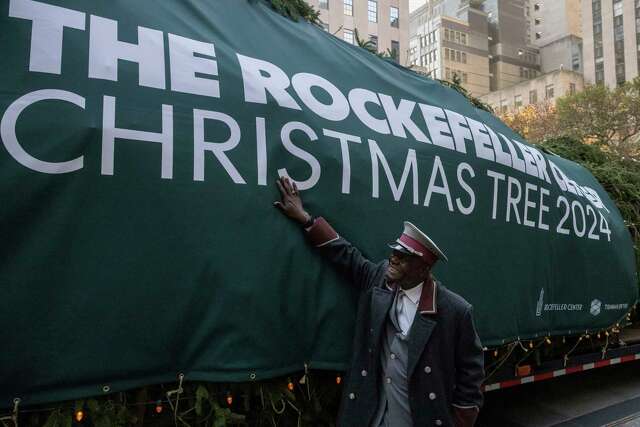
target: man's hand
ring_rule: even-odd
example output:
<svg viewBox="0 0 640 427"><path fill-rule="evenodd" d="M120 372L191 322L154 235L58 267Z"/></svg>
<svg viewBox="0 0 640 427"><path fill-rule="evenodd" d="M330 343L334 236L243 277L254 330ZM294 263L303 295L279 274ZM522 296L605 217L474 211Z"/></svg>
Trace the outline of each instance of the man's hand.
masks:
<svg viewBox="0 0 640 427"><path fill-rule="evenodd" d="M274 202L274 206L280 209L285 215L301 224L305 224L312 217L304 209L300 195L295 182L290 181L288 177L284 176L277 179L277 184L281 194L281 201Z"/></svg>

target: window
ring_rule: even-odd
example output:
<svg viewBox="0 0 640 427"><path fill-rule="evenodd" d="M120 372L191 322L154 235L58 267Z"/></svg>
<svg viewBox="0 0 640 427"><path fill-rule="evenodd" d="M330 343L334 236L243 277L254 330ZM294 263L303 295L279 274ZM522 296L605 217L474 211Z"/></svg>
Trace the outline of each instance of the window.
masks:
<svg viewBox="0 0 640 427"><path fill-rule="evenodd" d="M554 85L552 84L545 86L545 99L550 99L554 98Z"/></svg>
<svg viewBox="0 0 640 427"><path fill-rule="evenodd" d="M455 51L455 61L457 62L461 62L461 52L459 51Z"/></svg>
<svg viewBox="0 0 640 427"><path fill-rule="evenodd" d="M615 1L617 0L614 0L613 5L613 13L614 17L621 16L622 16L623 12L623 4L621 0Z"/></svg>
<svg viewBox="0 0 640 427"><path fill-rule="evenodd" d="M535 18L534 21L535 25L540 25L541 23L541 18Z"/></svg>
<svg viewBox="0 0 640 427"><path fill-rule="evenodd" d="M615 65L616 79L616 83L619 85L624 83L625 81L625 72L624 63L617 63Z"/></svg>
<svg viewBox="0 0 640 427"><path fill-rule="evenodd" d="M452 81L457 80L461 83L467 83L468 79L468 75L466 72L462 72L461 70L452 69L447 67L446 69L445 67L445 79L448 80Z"/></svg>
<svg viewBox="0 0 640 427"><path fill-rule="evenodd" d="M369 39L375 48L377 52L378 49L378 36L374 35L370 35L369 38Z"/></svg>
<svg viewBox="0 0 640 427"><path fill-rule="evenodd" d="M329 8L329 1L327 0L319 0L319 7L320 9L324 9L328 10Z"/></svg>
<svg viewBox="0 0 640 427"><path fill-rule="evenodd" d="M602 58L600 58L600 61L596 60L595 67L595 80L596 84L602 84L604 81L604 64Z"/></svg>
<svg viewBox="0 0 640 427"><path fill-rule="evenodd" d="M602 23L601 22L597 23L594 23L593 27L593 31L594 35L603 33L602 32Z"/></svg>
<svg viewBox="0 0 640 427"><path fill-rule="evenodd" d="M393 27L398 28L399 26L399 11L398 7L390 6L390 25Z"/></svg>
<svg viewBox="0 0 640 427"><path fill-rule="evenodd" d="M467 34L463 32L459 31L452 30L447 28L444 28L444 40L453 42L459 44L467 45Z"/></svg>
<svg viewBox="0 0 640 427"><path fill-rule="evenodd" d="M444 52L445 54L444 56L446 60L449 60L450 59L449 50L448 48L444 48Z"/></svg>
<svg viewBox="0 0 640 427"><path fill-rule="evenodd" d="M399 50L400 50L399 46L399 42L397 41L392 40L391 43L391 53L394 60L394 61L399 62Z"/></svg>
<svg viewBox="0 0 640 427"><path fill-rule="evenodd" d="M375 23L378 21L377 16L377 0L368 0L368 18L369 22L371 22Z"/></svg>
<svg viewBox="0 0 640 427"><path fill-rule="evenodd" d="M575 83L570 83L569 86L569 93L570 95L574 95L576 92L576 87Z"/></svg>
<svg viewBox="0 0 640 427"><path fill-rule="evenodd" d="M540 32L536 32L535 34L535 38L538 39L540 39L542 37L542 33Z"/></svg>
<svg viewBox="0 0 640 427"><path fill-rule="evenodd" d="M595 80L596 84L602 83L604 80L604 69L602 61L603 55L602 26L601 0L592 0L593 37L594 48L595 68Z"/></svg>
<svg viewBox="0 0 640 427"><path fill-rule="evenodd" d="M595 17L596 14L601 15L601 0L592 0L592 10Z"/></svg>
<svg viewBox="0 0 640 427"><path fill-rule="evenodd" d="M461 55L462 63L466 64L467 62L467 56L465 52L462 52Z"/></svg>
<svg viewBox="0 0 640 427"><path fill-rule="evenodd" d="M572 70L578 72L580 71L580 58L578 57L572 57Z"/></svg>
<svg viewBox="0 0 640 427"><path fill-rule="evenodd" d="M536 104L537 102L537 90L532 90L530 91L529 92L529 103L532 104Z"/></svg>
<svg viewBox="0 0 640 427"><path fill-rule="evenodd" d="M616 83L619 85L625 82L625 68L624 45L624 33L622 11L622 0L613 0L614 18L613 17L614 35L614 49L615 69Z"/></svg>
<svg viewBox="0 0 640 427"><path fill-rule="evenodd" d="M614 40L619 41L624 39L623 26L623 17L621 16L617 16L619 17L614 17Z"/></svg>
<svg viewBox="0 0 640 427"><path fill-rule="evenodd" d="M347 42L353 44L354 44L354 35L352 30L343 29L343 39Z"/></svg>
<svg viewBox="0 0 640 427"><path fill-rule="evenodd" d="M343 6L344 14L349 16L353 16L353 0L344 0Z"/></svg>
<svg viewBox="0 0 640 427"><path fill-rule="evenodd" d="M602 37L600 34L600 40L595 40L594 43L594 55L596 59L604 57L603 56L603 46Z"/></svg>
<svg viewBox="0 0 640 427"><path fill-rule="evenodd" d="M517 109L521 107L522 105L522 95L515 95L514 98L514 107Z"/></svg>
<svg viewBox="0 0 640 427"><path fill-rule="evenodd" d="M541 4L538 3L534 4L534 9L535 11L539 11L540 9L540 5Z"/></svg>

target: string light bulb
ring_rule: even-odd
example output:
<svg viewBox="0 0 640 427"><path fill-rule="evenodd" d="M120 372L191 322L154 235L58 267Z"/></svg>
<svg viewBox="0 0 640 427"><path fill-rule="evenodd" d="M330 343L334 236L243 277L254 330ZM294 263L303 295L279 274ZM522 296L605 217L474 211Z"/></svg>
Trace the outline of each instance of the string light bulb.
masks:
<svg viewBox="0 0 640 427"><path fill-rule="evenodd" d="M158 414L162 413L163 409L162 402L163 401L159 400L156 402L155 411Z"/></svg>
<svg viewBox="0 0 640 427"><path fill-rule="evenodd" d="M233 402L233 397L231 393L230 392L227 394L226 401L229 406L231 406Z"/></svg>
<svg viewBox="0 0 640 427"><path fill-rule="evenodd" d="M342 380L341 376L337 375L339 376L336 376L336 381L335 379L337 385L341 384Z"/></svg>
<svg viewBox="0 0 640 427"><path fill-rule="evenodd" d="M597 334L597 338L600 339L601 337L601 335L599 331Z"/></svg>
<svg viewBox="0 0 640 427"><path fill-rule="evenodd" d="M294 389L294 385L291 380L292 379L288 379L288 383L287 386L288 390L292 392Z"/></svg>
<svg viewBox="0 0 640 427"><path fill-rule="evenodd" d="M562 338L562 342L563 344L566 343L566 338L564 335Z"/></svg>
<svg viewBox="0 0 640 427"><path fill-rule="evenodd" d="M545 340L546 344L549 345L552 343L549 337L546 337Z"/></svg>
<svg viewBox="0 0 640 427"><path fill-rule="evenodd" d="M531 348L531 350L534 346L533 341L530 341L529 344L529 348Z"/></svg>
<svg viewBox="0 0 640 427"><path fill-rule="evenodd" d="M497 357L499 352L498 352L497 348L493 353L494 357Z"/></svg>
<svg viewBox="0 0 640 427"><path fill-rule="evenodd" d="M75 411L75 420L78 422L82 422L84 418L84 413L82 409L79 409Z"/></svg>

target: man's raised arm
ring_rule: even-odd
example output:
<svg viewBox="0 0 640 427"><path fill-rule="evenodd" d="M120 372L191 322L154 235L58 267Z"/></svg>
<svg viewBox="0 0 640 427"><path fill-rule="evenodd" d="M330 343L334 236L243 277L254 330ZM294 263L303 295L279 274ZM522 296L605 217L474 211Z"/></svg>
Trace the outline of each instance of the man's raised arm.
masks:
<svg viewBox="0 0 640 427"><path fill-rule="evenodd" d="M295 183L286 177L281 177L277 182L282 199L273 203L278 208L287 216L302 226L310 242L328 259L346 273L354 284L363 289L372 286L375 282L377 276L384 273L384 263L375 264L364 257L357 248L344 239L340 237L327 221L321 217L315 218L305 210L300 194Z"/></svg>

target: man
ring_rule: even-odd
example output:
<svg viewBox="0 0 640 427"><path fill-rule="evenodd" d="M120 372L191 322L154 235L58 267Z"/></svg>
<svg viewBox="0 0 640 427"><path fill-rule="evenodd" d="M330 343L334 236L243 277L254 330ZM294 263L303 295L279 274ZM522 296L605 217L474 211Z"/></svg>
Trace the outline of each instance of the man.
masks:
<svg viewBox="0 0 640 427"><path fill-rule="evenodd" d="M339 236L323 218L314 218L305 211L296 183L283 176L277 182L282 200L274 203L283 213L303 226L310 241L331 261L343 270L362 291L359 301L351 365L346 379L338 422L338 426L378 427L473 426L482 402L481 383L484 377L483 352L474 324L471 304L433 279L431 269L435 262L447 259L440 249L413 224L405 222L404 232L397 241L389 245L393 251L388 260L376 264L364 258L356 248Z"/></svg>

